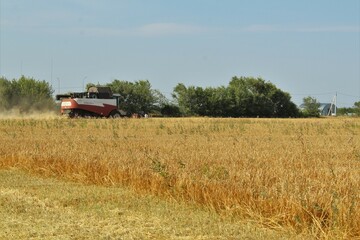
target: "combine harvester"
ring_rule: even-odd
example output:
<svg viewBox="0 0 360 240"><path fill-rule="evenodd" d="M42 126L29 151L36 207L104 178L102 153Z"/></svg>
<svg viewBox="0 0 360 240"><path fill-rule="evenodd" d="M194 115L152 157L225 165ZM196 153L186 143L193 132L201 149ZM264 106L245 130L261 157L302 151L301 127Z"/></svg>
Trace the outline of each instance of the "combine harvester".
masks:
<svg viewBox="0 0 360 240"><path fill-rule="evenodd" d="M118 118L126 116L126 112L120 109L120 94L113 94L109 87L90 87L87 92L76 92L68 94L62 94L56 95L56 100L61 101L61 115L67 115L71 118L78 117L107 117Z"/></svg>

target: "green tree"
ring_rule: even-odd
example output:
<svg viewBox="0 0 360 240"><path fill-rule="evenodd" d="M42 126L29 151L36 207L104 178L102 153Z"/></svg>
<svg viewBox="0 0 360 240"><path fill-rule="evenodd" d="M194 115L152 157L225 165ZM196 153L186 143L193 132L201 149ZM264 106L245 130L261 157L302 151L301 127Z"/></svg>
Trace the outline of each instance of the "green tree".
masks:
<svg viewBox="0 0 360 240"><path fill-rule="evenodd" d="M357 114L356 113L356 106L352 107L345 107L337 108L336 114L339 116L340 116L355 115L353 114L359 115Z"/></svg>
<svg viewBox="0 0 360 240"><path fill-rule="evenodd" d="M291 102L291 98L289 94L284 92L277 88L271 83L259 78L233 77L227 87L222 86L217 88L204 88L192 86L187 87L181 83L174 88L173 95L179 106L181 112L185 115L211 116L216 117L254 117L258 116L265 117L296 117L300 114L295 104Z"/></svg>
<svg viewBox="0 0 360 240"><path fill-rule="evenodd" d="M303 102L302 107L303 105L303 110L302 112L305 117L319 117L320 115L320 109L319 111L320 104L317 100L317 99L310 96L303 98Z"/></svg>
<svg viewBox="0 0 360 240"><path fill-rule="evenodd" d="M194 115L195 113L192 107L193 103L193 98L194 100L195 96L192 90L192 86L189 90L184 84L180 83L174 88L172 95L172 96L179 107L180 112L184 115L186 116L190 115Z"/></svg>
<svg viewBox="0 0 360 240"><path fill-rule="evenodd" d="M0 80L0 110L8 110L10 107L11 100L12 96L11 87L11 82L6 79L3 77L1 77Z"/></svg>
<svg viewBox="0 0 360 240"><path fill-rule="evenodd" d="M353 106L354 110L354 113L358 116L360 116L360 101L354 103L354 108Z"/></svg>
<svg viewBox="0 0 360 240"><path fill-rule="evenodd" d="M32 110L36 110L40 111L45 110L50 110L54 109L55 104L52 97L53 91L51 87L48 82L36 80L32 78L28 78L23 76L18 79L13 79L11 82L3 78L0 79L0 95L1 93L0 102L0 108L7 110L13 108L17 108L24 112Z"/></svg>
<svg viewBox="0 0 360 240"><path fill-rule="evenodd" d="M233 101L231 113L236 117L242 116L247 117L254 117L258 116L263 117L297 117L299 114L298 110L295 104L291 102L291 98L289 94L277 88L274 84L267 82L261 78L243 77L233 77L229 84L228 88Z"/></svg>
<svg viewBox="0 0 360 240"><path fill-rule="evenodd" d="M180 117L181 115L181 114L180 110L178 106L174 104L169 103L164 105L163 105L160 110L161 114L166 117Z"/></svg>
<svg viewBox="0 0 360 240"><path fill-rule="evenodd" d="M299 110L296 105L296 104L291 101L291 97L289 93L284 92L279 89L275 89L272 93L271 95L271 99L274 105L273 104L274 110L274 116L277 117L299 117Z"/></svg>
<svg viewBox="0 0 360 240"><path fill-rule="evenodd" d="M163 104L165 98L159 91L151 89L151 83L147 80L141 80L133 82L118 80L117 79L106 85L111 88L114 93L118 93L122 96L123 100L122 102L123 104L122 108L129 113L149 113L160 108L160 105Z"/></svg>
<svg viewBox="0 0 360 240"><path fill-rule="evenodd" d="M207 110L203 112L208 116L217 117L231 117L230 111L231 107L231 99L228 91L226 87L223 86L215 88L209 87L205 89L204 90L204 96L207 99L206 104Z"/></svg>
<svg viewBox="0 0 360 240"><path fill-rule="evenodd" d="M248 82L247 82L246 78L240 77L242 78L234 77L233 77L229 84L228 89L230 95L231 101L232 102L230 111L231 116L236 117L244 116L248 115L249 107L252 101L252 95L248 86Z"/></svg>
<svg viewBox="0 0 360 240"><path fill-rule="evenodd" d="M212 116L212 112L210 100L210 96L213 89L204 89L200 87L191 86L187 87L181 83L175 87L172 95L179 107L181 113L186 116Z"/></svg>

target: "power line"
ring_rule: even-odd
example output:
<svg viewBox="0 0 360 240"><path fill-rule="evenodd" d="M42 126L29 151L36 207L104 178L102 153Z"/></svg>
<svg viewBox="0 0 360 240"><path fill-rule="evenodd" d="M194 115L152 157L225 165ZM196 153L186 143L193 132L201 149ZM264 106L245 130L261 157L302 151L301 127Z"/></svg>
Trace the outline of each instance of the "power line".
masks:
<svg viewBox="0 0 360 240"><path fill-rule="evenodd" d="M295 96L299 96L297 95L304 96L319 95L333 95L337 93L335 92L324 92L322 93L294 93L290 95Z"/></svg>
<svg viewBox="0 0 360 240"><path fill-rule="evenodd" d="M357 98L358 96L353 95L345 93L337 92L339 94L344 96L353 97Z"/></svg>

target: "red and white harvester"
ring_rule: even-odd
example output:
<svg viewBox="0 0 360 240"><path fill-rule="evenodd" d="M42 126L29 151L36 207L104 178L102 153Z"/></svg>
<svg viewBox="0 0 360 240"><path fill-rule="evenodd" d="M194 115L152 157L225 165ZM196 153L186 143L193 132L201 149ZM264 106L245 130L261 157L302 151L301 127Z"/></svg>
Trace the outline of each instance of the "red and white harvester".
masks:
<svg viewBox="0 0 360 240"><path fill-rule="evenodd" d="M126 116L126 112L120 109L121 98L119 94L113 94L109 87L90 87L87 92L76 92L68 94L62 94L56 95L56 100L61 100L61 114L67 115L72 118L75 117L107 117L117 118L121 117Z"/></svg>

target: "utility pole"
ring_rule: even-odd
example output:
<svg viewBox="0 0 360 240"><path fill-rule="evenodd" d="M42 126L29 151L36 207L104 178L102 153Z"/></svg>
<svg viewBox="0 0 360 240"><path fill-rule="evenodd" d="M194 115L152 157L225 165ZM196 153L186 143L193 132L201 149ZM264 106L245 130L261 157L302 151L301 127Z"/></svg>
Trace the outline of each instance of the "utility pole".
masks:
<svg viewBox="0 0 360 240"><path fill-rule="evenodd" d="M334 102L335 108L334 113L335 117L337 113L337 93L336 91L335 100L335 104Z"/></svg>

